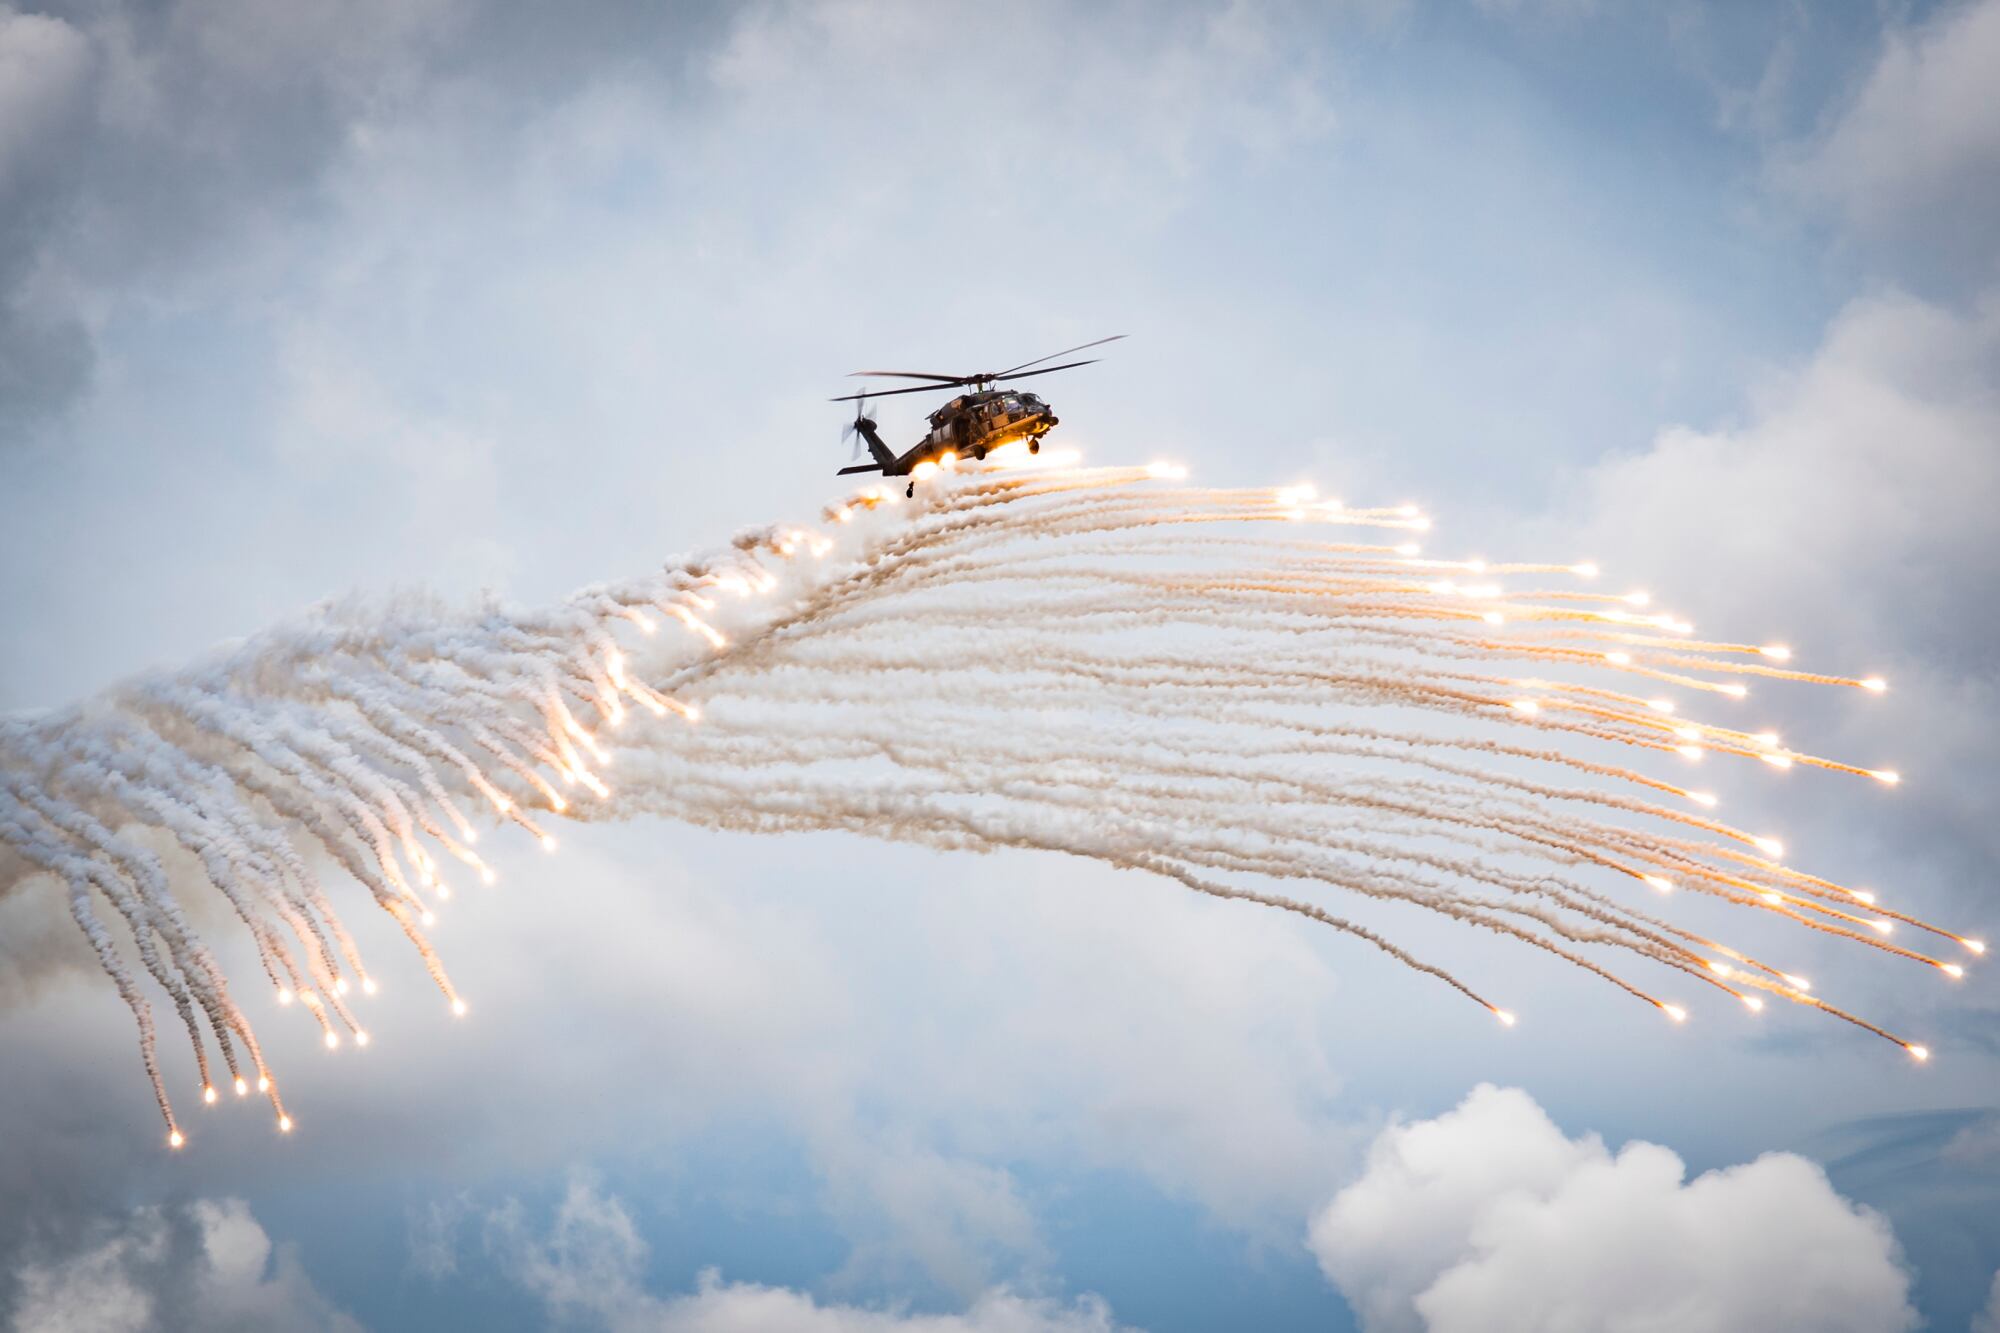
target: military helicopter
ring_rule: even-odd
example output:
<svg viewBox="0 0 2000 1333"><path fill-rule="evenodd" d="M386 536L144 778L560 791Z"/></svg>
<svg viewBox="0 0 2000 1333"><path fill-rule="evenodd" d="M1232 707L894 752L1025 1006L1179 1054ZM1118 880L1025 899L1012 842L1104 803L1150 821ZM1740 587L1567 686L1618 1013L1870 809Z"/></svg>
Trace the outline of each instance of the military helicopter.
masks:
<svg viewBox="0 0 2000 1333"><path fill-rule="evenodd" d="M989 451L1016 441L1025 441L1030 452L1038 454L1042 437L1059 422L1046 401L1032 392L993 388L996 383L1092 364L1095 358L1030 370L1046 361L1126 337L1114 335L1026 362L1004 371L961 375L876 371L853 372L856 377L887 377L930 381L922 385L841 396L830 401L857 401L856 418L843 429L843 441L854 439L856 457L864 441L873 461L841 468L837 476L878 471L889 477L910 476L921 465L967 455L983 461ZM972 392L959 394L929 414L930 431L909 450L899 455L885 444L868 409L872 397L970 388ZM914 480L905 493L914 496Z"/></svg>

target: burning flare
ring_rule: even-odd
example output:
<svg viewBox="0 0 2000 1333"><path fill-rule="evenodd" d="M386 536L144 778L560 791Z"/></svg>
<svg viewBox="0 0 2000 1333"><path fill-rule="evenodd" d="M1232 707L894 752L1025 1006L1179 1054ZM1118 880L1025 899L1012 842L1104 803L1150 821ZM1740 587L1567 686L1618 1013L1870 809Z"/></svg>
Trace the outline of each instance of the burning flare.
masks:
<svg viewBox="0 0 2000 1333"><path fill-rule="evenodd" d="M836 830L945 850L1042 849L1141 871L1204 895L1285 911L1366 941L1512 1023L1516 1014L1334 907L1416 906L1575 964L1681 1023L1689 1014L1633 979L1655 969L1723 991L1753 1011L1774 997L1840 1017L1927 1059L1928 1051L1816 997L1801 978L1656 914L1692 893L1959 977L1964 969L1888 938L1897 923L1983 954L1985 945L1873 903L1874 896L1784 865L1784 845L1714 817L1715 798L1662 776L1674 756L1819 767L1893 784L1898 775L1779 748L1777 736L1691 715L1702 699L1745 697L1744 676L1881 691L1882 681L1801 673L1781 645L1699 643L1684 620L1626 610L1644 597L1536 585L1597 578L1595 564L1425 560L1401 535L1430 526L1415 507L1348 508L1303 486L1233 490L1190 486L1178 465L1086 469L1019 451L922 475L914 499L873 486L828 507L824 527L746 531L729 548L533 611L337 613L255 638L199 668L135 679L84 706L0 722L0 862L52 881L136 1022L142 1059L173 1145L183 1142L156 1047L153 1004L163 995L186 1032L204 1104L222 1079L267 1098L280 1131L292 1128L251 1019L186 914L153 845L178 843L242 923L272 993L332 1048L369 1039L355 1012L378 988L332 902L336 888L367 898L402 930L453 1015L467 1012L426 932L445 896L437 851L494 878L469 848L484 827L512 824L553 852L543 821L659 816L741 832ZM1476 574L1477 586L1438 580L1439 569Z"/></svg>

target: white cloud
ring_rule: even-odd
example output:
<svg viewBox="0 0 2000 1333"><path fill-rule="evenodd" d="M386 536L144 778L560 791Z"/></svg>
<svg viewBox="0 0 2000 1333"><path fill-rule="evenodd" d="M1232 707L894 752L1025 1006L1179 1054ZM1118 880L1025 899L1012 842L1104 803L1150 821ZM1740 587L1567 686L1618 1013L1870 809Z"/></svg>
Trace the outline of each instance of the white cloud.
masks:
<svg viewBox="0 0 2000 1333"><path fill-rule="evenodd" d="M2000 69L2000 0L1977 0L1948 9L1916 29L1890 29L1878 60L1858 93L1818 141L1794 152L1780 167L1780 179L1804 193L1834 204L1863 235L1920 250L1943 245L1951 258L1990 268L2000 259L2000 231L1994 225L2000 190L2000 101L1993 93L1994 70Z"/></svg>
<svg viewBox="0 0 2000 1333"><path fill-rule="evenodd" d="M61 1254L31 1256L14 1273L18 1296L10 1327L18 1333L131 1333L154 1328L201 1328L214 1331L276 1329L345 1333L360 1327L326 1301L305 1274L293 1252L274 1245L241 1199L200 1200L180 1208L145 1207L117 1220L100 1220L83 1242Z"/></svg>
<svg viewBox="0 0 2000 1333"><path fill-rule="evenodd" d="M1905 773L1902 790L1849 793L1839 782L1758 783L1761 805L1789 804L1795 844L1825 847L1854 836L1839 823L1863 810L1876 839L1900 848L1898 896L1909 909L1978 930L1989 910L1970 885L1973 850L1990 844L1983 792L1992 775L2000 692L1990 666L2000 646L2000 622L1982 611L2000 597L2000 529L1992 520L1992 499L2000 493L2000 301L1989 297L1962 314L1901 295L1858 300L1837 316L1810 362L1766 385L1743 423L1710 430L1670 428L1643 454L1606 463L1590 473L1568 530L1620 577L1693 614L1705 638L1792 644L1799 667L1853 676L1883 674L1892 687L1884 699L1819 696L1779 685L1753 690L1757 725L1786 724L1786 710L1824 709L1811 726L1820 752ZM1809 792L1837 798L1831 806L1804 805Z"/></svg>
<svg viewBox="0 0 2000 1333"><path fill-rule="evenodd" d="M21 1294L14 1325L25 1333L56 1333L60 1330L96 1329L108 1333L144 1329L152 1319L153 1303L148 1292L126 1272L131 1266L156 1264L164 1250L164 1230L156 1214L141 1214L132 1232L110 1236L99 1243L57 1262L25 1264L15 1276Z"/></svg>
<svg viewBox="0 0 2000 1333"><path fill-rule="evenodd" d="M1341 1082L1331 1055L1356 1020L1335 973L1339 947L1281 916L1201 899L1145 878L1028 854L956 859L847 839L749 840L634 826L578 829L553 861L531 846L489 850L502 880L490 896L465 895L443 921L454 980L473 1003L469 1020L453 1023L393 927L357 912L353 925L381 983L368 1050L320 1051L313 1028L267 1002L259 1027L299 1126L266 1161L249 1141L269 1124L247 1100L189 1112L190 1158L256 1162L250 1194L346 1173L354 1161L419 1182L431 1198L389 1224L407 1226L409 1269L442 1278L460 1269L470 1204L497 1161L527 1178L585 1159L624 1161L641 1121L646 1151L702 1188L736 1184L697 1157L718 1137L748 1134L798 1159L778 1198L754 1194L749 1210L806 1210L840 1239L828 1288L842 1295L919 1290L967 1305L996 1283L1027 1291L1058 1262L1039 1216L1072 1175L1106 1172L1204 1212L1225 1244L1283 1241L1336 1184L1359 1141L1335 1109ZM67 1093L120 1109L122 1129L66 1149L76 1178L126 1184L151 1168L158 1134L130 1083L131 1035L115 1005L88 1007L55 995L0 1028L0 1064L29 1069L67 1061L92 1090ZM0 1092L0 1120L42 1126L62 1112L24 1081ZM31 1192L36 1182L17 1153L11 1178Z"/></svg>
<svg viewBox="0 0 2000 1333"><path fill-rule="evenodd" d="M992 80L963 77L964 35L986 12L977 3L851 3L846 0L786 0L746 9L707 68L717 86L744 97L756 116L795 114L804 108L921 103L923 115L912 117L901 147L996 139L983 149L1007 164L1034 162L1038 193L1073 175L1089 194L1156 202L1146 181L1184 182L1197 166L1234 153L1266 160L1290 145L1324 136L1335 123L1317 53L1286 30L1286 7L1235 0L1126 15L1044 3L1017 4L1008 11L1007 50L1046 54L1009 68L999 100ZM858 68L896 72L857 89L851 73ZM1035 108L1022 119L998 117L1010 102ZM1088 137L1073 132L1080 124L1094 127ZM1364 14L1380 5L1352 4Z"/></svg>
<svg viewBox="0 0 2000 1333"><path fill-rule="evenodd" d="M853 1249L845 1268L854 1277L897 1270L910 1263L947 1290L970 1295L986 1285L993 1256L1001 1253L1037 1265L1047 1257L1033 1212L1008 1170L942 1152L918 1141L876 1142L844 1124L816 1130L818 1163L825 1176L828 1202Z"/></svg>
<svg viewBox="0 0 2000 1333"><path fill-rule="evenodd" d="M546 1125L563 1123L565 1153L595 1152L630 1135L618 1104L653 1106L652 1141L671 1146L750 1115L799 1147L819 1182L819 1203L851 1248L841 1278L856 1283L933 1283L967 1300L1000 1278L1038 1270L1048 1254L1016 1165L1125 1171L1170 1196L1197 1202L1224 1225L1275 1238L1333 1185L1351 1133L1328 1112L1340 1085L1326 1053L1344 1009L1319 940L1290 921L1202 901L1138 877L1026 854L950 863L927 853L869 846L865 882L840 869L863 858L850 841L825 839L805 848L729 843L736 867L726 882L631 873L595 829L564 846L564 884L592 904L587 918L545 894L491 900L454 920L453 969L481 1016L441 1050L433 1039L378 1030L369 1085L300 1070L293 1097L330 1126L393 1093L415 1120L456 1120L461 1150L520 1163L546 1150ZM514 1088L505 1115L464 1115L458 1091L465 1086ZM725 844L634 829L635 844L710 858ZM759 864L790 881L805 862L829 866L823 882L789 891L762 884ZM606 1068L622 1072L598 1110L578 1106L571 1089L604 1086ZM536 1077L523 1083L516 1070L521 1049L536 1051Z"/></svg>
<svg viewBox="0 0 2000 1333"><path fill-rule="evenodd" d="M1988 1302L1984 1310L1975 1315L1968 1333L2000 1333L2000 1272L1996 1272L1991 1285Z"/></svg>
<svg viewBox="0 0 2000 1333"><path fill-rule="evenodd" d="M1904 296L1856 300L1834 320L1818 352L1802 369L1765 385L1746 424L1707 431L1678 427L1663 432L1646 454L1606 462L1589 475L1583 510L1587 539L1618 558L1606 566L1637 577L1664 577L1687 592L1699 591L1703 617L1742 617L1788 614L1827 647L1880 643L1892 623L1936 640L1980 631L1957 607L1967 588L1944 600L1935 581L1940 570L1990 570L2000 545L1989 507L2000 487L2000 458L1990 445L2000 430L2000 300L1963 315Z"/></svg>
<svg viewBox="0 0 2000 1333"><path fill-rule="evenodd" d="M1170 1194L1192 1198L1236 1222L1260 1210L1298 1212L1326 1191L1327 1148L1338 1140L1324 1111L1338 1084L1326 1060L1337 1039L1332 977L1306 933L1291 925L1240 924L1241 914L1175 902L1171 889L1066 875L1043 859L1014 858L990 878L1020 877L1006 892L945 892L926 905L860 880L901 874L936 891L938 879L976 881L980 874L959 862L883 867L888 856L872 848L827 887L861 923L845 938L836 910L797 904L797 932L761 920L753 905L776 896L748 880L750 856L736 847L717 859L714 900L732 894L751 910L710 909L702 890L663 886L652 872L656 848L686 845L663 840L594 880L566 849L557 877L510 879L510 885L562 886L567 904L487 909L492 930L455 917L451 928L480 942L470 950L455 942L453 959L479 986L481 1024L519 1035L456 1078L413 1072L438 1055L444 1039L399 1015L397 1032L385 1031L367 1080L340 1065L298 1102L315 1140L288 1146L294 1155L327 1151L344 1123L374 1125L368 1116L392 1107L400 1120L442 1122L449 1111L455 1134L490 1150L484 1161L516 1160L494 1127L509 1118L552 1140L551 1124L574 1127L570 1111L537 1087L539 1069L522 1076L524 1049L565 1076L549 1084L593 1087L609 1076L614 1089L575 1100L652 1108L671 1103L672 1129L725 1119L745 1104L774 1113L783 1131L807 1139L844 1234L878 1256L894 1248L918 1252L923 1265L954 1285L992 1280L964 1259L984 1245L1034 1254L1037 1241L1021 1227L1020 1188L995 1162L1022 1161L1132 1170ZM677 121L667 98L645 90L586 98L538 125L539 159L503 140L493 159L567 164L576 175L533 176L518 194L470 189L478 213L497 219L488 234L449 209L427 211L350 161L355 194L373 202L355 230L333 241L306 235L300 253L340 258L296 307L306 335L283 344L300 359L291 418L256 437L323 444L341 432L353 439L385 437L484 449L494 418L528 418L504 440L533 500L505 517L521 522L512 549L536 553L526 573L557 564L571 532L628 532L649 561L661 538L700 540L727 525L707 518L706 510L744 502L775 510L767 489L786 484L785 470L760 462L754 485L708 486L705 458L749 455L779 443L803 458L831 423L806 416L814 434L763 426L762 395L729 383L692 395L669 353L630 312L671 304L687 316L676 321L719 348L751 331L780 342L793 325L809 327L813 375L835 336L885 356L865 336L889 325L826 321L840 332L822 333L820 313L851 300L871 249L842 247L842 236L885 225L898 213L925 213L927 176L896 163L936 164L937 178L957 179L965 148L997 113L1017 104L1032 146L1003 150L1001 159L1035 175L1053 170L1057 206L988 219L952 211L941 229L954 254L929 253L909 266L925 305L894 312L927 345L956 337L1000 340L984 287L967 287L979 304L954 304L957 287L936 277L958 249L1004 255L1031 290L1052 293L1065 318L1095 290L1074 269L1115 271L1084 233L1111 228L1123 247L1130 224L1097 212L1060 206L1102 167L1141 186L1176 178L1155 168L1211 158L1234 162L1233 151L1322 125L1321 87L1262 31L1253 6L1238 6L1208 28L1177 27L1174 43L1128 48L1116 40L1077 41L1064 24L1025 43L1059 52L1059 86L1026 95L945 100L906 125L938 153L889 154L851 130L882 126L896 97L868 107L864 96L878 80L857 81L826 51L807 47L796 73L823 84L768 135L757 134L774 103L746 96L744 105ZM636 175L668 193L692 182L716 220L683 225L655 209L641 210L622 228L559 209L560 196L617 185L629 146L651 144L662 162L639 154ZM601 515L558 498L582 467L568 459L552 480L532 470L542 457L566 456L571 448L597 472L618 474L621 488L654 503L656 490L678 489L639 523L630 512ZM324 579L378 583L416 568L451 585L432 550L407 531L384 543L383 566L363 566L372 553L343 549ZM552 380L568 377L562 348L577 347L579 403L560 399L539 418L508 392L523 361L555 358ZM914 76L895 47L873 49L881 79L913 102L929 91L924 73L954 70L947 22L938 24ZM372 525L378 507L407 502L397 487L357 483L311 487L311 506L331 509L350 491L365 497L369 528L344 517L343 539L392 527ZM294 568L320 543L289 530L294 511L276 508L267 543L238 537L224 543L225 569L233 572L243 549L285 549ZM410 174L441 191L481 148L456 139ZM588 406L622 394L647 433L643 449L604 427L616 414L592 415ZM554 330L545 342L515 340L521 360L489 364L475 326L509 333ZM549 235L585 256L573 266L552 262L527 241L510 250L511 226L533 239ZM139 589L134 614L186 620L187 604ZM127 623L113 636L119 653L178 655ZM533 997L546 1014L497 1015L502 989ZM793 143L810 149L756 171L762 156L744 145ZM714 278L679 257L707 244L718 247L724 260ZM853 31L837 38L832 54L846 59L870 55L866 33ZM413 486L407 504L429 518L452 499ZM592 574L625 566L586 547L571 559ZM107 1060L121 1090L130 1074L123 1030ZM1062 158L1060 138L1083 126L1089 158ZM719 403L714 419L694 422L652 407L685 399L688 416ZM895 247L923 248L930 231L883 230ZM764 200L795 195L809 206L764 218ZM460 384L495 404L490 415L452 400ZM817 865L817 848L794 847L789 875ZM1034 246L1036 218L1054 220L1060 243ZM238 624L255 624L265 611L237 600L228 609ZM455 351L442 366L411 354L427 343ZM864 144L851 162L825 151L842 139ZM396 129L371 122L390 159L398 143ZM414 390L382 367L415 362ZM773 377L758 366L760 380L806 383L796 365ZM451 124L426 108L403 127ZM746 165L703 178L701 168L741 157ZM194 470L201 491L221 489L227 480ZM705 378L729 358L718 350L701 358ZM750 307L754 318L717 333L739 307ZM422 477L438 460L404 450ZM254 513L274 512L259 477ZM704 154L668 153L698 135ZM598 1143L571 1139L560 1150L594 1152ZM1069 269L1055 267L1070 248L1086 256ZM456 1103L468 1088L484 1093L469 1110ZM438 1144L413 1126L402 1143ZM162 422L184 415L185 404L158 410ZM885 158L886 179L859 159ZM720 121L729 132L709 140L704 127ZM893 305L900 282L893 272L884 280ZM525 527L540 515L557 536ZM714 446L746 440L760 447L735 451ZM93 546L105 538L108 520L88 533ZM583 902L611 931L580 917ZM445 262L459 248L468 255L462 269ZM605 142L617 150L594 155L582 150ZM292 1032L286 1058L301 1066ZM110 658L82 655L96 671ZM460 1035L457 1053L481 1039ZM655 443L670 422L677 437ZM865 99L861 113L847 111L853 98ZM460 435L430 429L456 423ZM820 931L826 942L796 943ZM881 923L914 922L901 932ZM1008 319L1042 318L1032 309ZM409 413L401 428L389 414ZM343 195L339 207L363 207Z"/></svg>
<svg viewBox="0 0 2000 1333"><path fill-rule="evenodd" d="M439 1281L455 1275L458 1270L457 1232L471 1209L466 1198L432 1199L421 1207L412 1207L406 1213L410 1271L433 1281Z"/></svg>
<svg viewBox="0 0 2000 1333"><path fill-rule="evenodd" d="M768 1330L778 1333L1115 1333L1117 1326L1104 1302L1089 1296L1067 1303L994 1289L980 1293L963 1313L931 1315L819 1303L813 1296L787 1288L724 1281L714 1270L703 1271L695 1292L661 1297L644 1287L643 1268L648 1249L623 1203L580 1176L573 1179L546 1233L532 1231L519 1204L511 1204L488 1217L486 1245L513 1279L540 1298L553 1322L585 1322L619 1333L731 1333Z"/></svg>
<svg viewBox="0 0 2000 1333"><path fill-rule="evenodd" d="M872 240L913 205L972 204L947 258L965 254L971 218L1017 244L1017 210L1115 198L1157 215L1198 194L1193 172L1220 162L1269 161L1324 134L1333 122L1315 45L1289 40L1278 11L1239 0L1154 14L1084 16L1048 1L1011 7L997 77L963 78L966 35L988 17L980 5L801 0L724 8L636 7L588 22L540 21L479 0L367 1L341 6L177 1L159 6L99 6L74 25L0 8L0 188L19 174L35 197L0 238L0 313L19 325L17 359L65 351L88 366L99 330L117 326L129 300L224 304L240 284L261 316L272 313L273 287L305 270L349 290L358 276L329 245L329 233L353 236L341 189L356 183L380 204L464 193L472 220L502 215L497 228L450 219L447 246L541 230L557 214L506 196L549 164L535 153L544 142L562 163L553 190L663 192L641 229L643 254L607 254L617 304L687 298L687 288L645 290L664 258L690 249L662 215L701 229L696 243L727 254L756 247L767 228L814 273L836 272L844 308L853 239ZM73 405L86 376L8 375L0 364L0 404ZM800 292L757 255L717 304L753 303L764 283L795 303ZM540 275L510 276L511 260L480 256L473 285L517 292ZM386 218L388 255L408 255L421 214ZM375 169L441 144L414 182L386 180ZM768 205L774 190L819 202L796 220ZM964 195L969 143L993 175ZM549 134L611 130L596 144L549 143ZM736 221L734 199L750 196L750 226ZM783 158L774 179L761 179L754 163ZM38 173L9 172L33 148Z"/></svg>
<svg viewBox="0 0 2000 1333"><path fill-rule="evenodd" d="M1596 1136L1568 1139L1524 1092L1481 1085L1457 1108L1436 1119L1391 1127L1374 1143L1365 1173L1313 1219L1309 1242L1323 1269L1354 1306L1367 1333L1551 1330L1681 1333L1766 1328L1882 1333L1916 1325L1887 1224L1836 1195L1817 1165L1791 1154L1775 1154L1687 1181L1681 1159L1660 1145L1632 1142L1614 1156Z"/></svg>

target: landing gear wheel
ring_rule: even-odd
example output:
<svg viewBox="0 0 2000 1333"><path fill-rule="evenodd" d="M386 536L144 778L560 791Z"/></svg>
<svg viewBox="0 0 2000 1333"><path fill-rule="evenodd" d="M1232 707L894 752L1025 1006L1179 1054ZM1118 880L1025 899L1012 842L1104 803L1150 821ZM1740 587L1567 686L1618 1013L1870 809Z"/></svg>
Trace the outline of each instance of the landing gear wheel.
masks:
<svg viewBox="0 0 2000 1333"><path fill-rule="evenodd" d="M1041 446L1041 442L1039 438L1030 440L1028 447L1031 454L1038 454Z"/></svg>

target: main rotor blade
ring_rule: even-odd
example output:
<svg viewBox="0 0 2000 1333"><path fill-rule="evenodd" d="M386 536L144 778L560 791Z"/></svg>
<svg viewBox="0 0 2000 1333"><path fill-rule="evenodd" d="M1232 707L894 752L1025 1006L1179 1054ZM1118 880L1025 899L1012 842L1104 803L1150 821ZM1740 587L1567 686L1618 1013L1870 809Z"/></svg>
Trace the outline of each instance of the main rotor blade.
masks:
<svg viewBox="0 0 2000 1333"><path fill-rule="evenodd" d="M1128 335L1114 335L1083 344L1038 358L1001 372L996 378L1011 376L1016 372L1060 356L1121 339Z"/></svg>
<svg viewBox="0 0 2000 1333"><path fill-rule="evenodd" d="M883 377L921 379L949 385L966 384L991 381L1012 376L1016 373L1063 355L1122 339L1128 335L1114 335L1043 356L992 375L950 375L921 372L898 372L874 370L852 372L849 377ZM1072 364L1088 364L1087 361Z"/></svg>
<svg viewBox="0 0 2000 1333"><path fill-rule="evenodd" d="M928 384L885 390L871 390L865 393L835 397L828 401L841 402L919 392L927 392L947 390L959 387L967 381L954 380L948 383Z"/></svg>
<svg viewBox="0 0 2000 1333"><path fill-rule="evenodd" d="M907 388L873 391L866 393L839 397L828 400L837 402L852 401L863 398L890 396L916 392L937 391L960 387L974 381L956 381L951 384L921 385ZM1095 363L1096 359L1088 359L1042 369L981 378L977 383L988 383L1030 377Z"/></svg>
<svg viewBox="0 0 2000 1333"><path fill-rule="evenodd" d="M1085 365L1097 363L1095 358L1040 369L1016 373L1005 373L991 378L988 382L995 382L1030 377Z"/></svg>

